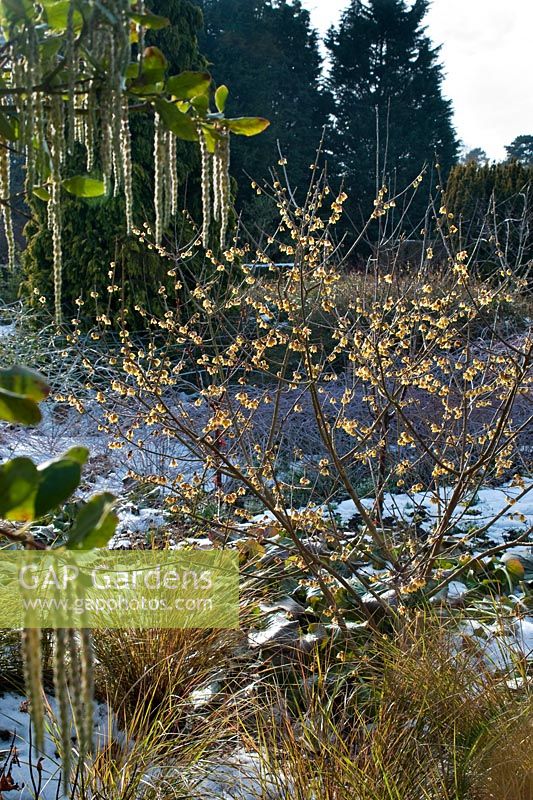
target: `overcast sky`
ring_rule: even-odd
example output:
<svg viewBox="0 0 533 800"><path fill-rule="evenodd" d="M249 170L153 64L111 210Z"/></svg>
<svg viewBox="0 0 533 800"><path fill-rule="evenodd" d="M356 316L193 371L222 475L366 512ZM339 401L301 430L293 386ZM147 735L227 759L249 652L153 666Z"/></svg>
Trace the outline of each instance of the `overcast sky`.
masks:
<svg viewBox="0 0 533 800"><path fill-rule="evenodd" d="M533 20L533 0L434 0L426 20L429 34L436 43L442 44L441 57L446 75L443 93L453 101L457 134L469 148L482 147L491 158L499 159L505 156L504 146L521 134L533 134L532 42ZM348 0L302 0L303 5L311 11L313 24L323 32L339 19L340 13L348 4Z"/></svg>

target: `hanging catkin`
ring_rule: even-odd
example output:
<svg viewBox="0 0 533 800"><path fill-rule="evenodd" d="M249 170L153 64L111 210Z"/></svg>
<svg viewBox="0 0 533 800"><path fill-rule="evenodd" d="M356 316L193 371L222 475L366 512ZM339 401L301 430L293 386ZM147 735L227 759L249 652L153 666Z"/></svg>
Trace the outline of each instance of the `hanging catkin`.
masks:
<svg viewBox="0 0 533 800"><path fill-rule="evenodd" d="M103 183L106 193L109 191L111 183L112 169L111 125L110 124L110 109L108 97L108 92L102 92L101 99L101 109L100 126L101 130L100 143L100 157Z"/></svg>
<svg viewBox="0 0 533 800"><path fill-rule="evenodd" d="M169 139L171 135L169 131L163 131L163 137L164 141L163 145L164 161L164 192L163 205L164 209L163 222L163 230L167 227L171 217L172 188L171 164Z"/></svg>
<svg viewBox="0 0 533 800"><path fill-rule="evenodd" d="M129 123L129 116L128 99L124 96L122 104L121 145L121 150L123 170L123 178L125 202L126 226L127 235L130 235L133 227L133 198L132 175L131 146L131 137Z"/></svg>
<svg viewBox="0 0 533 800"><path fill-rule="evenodd" d="M55 310L55 319L57 326L61 324L62 314L61 310L62 280L61 216L60 194L61 190L61 165L64 148L64 130L63 107L61 98L54 96L52 103L52 118L50 124L50 136L51 140L50 147L52 169L50 179L51 187L48 205L48 223L52 233L53 267Z"/></svg>
<svg viewBox="0 0 533 800"><path fill-rule="evenodd" d="M165 131L160 116L156 113L154 116L154 195L155 217L155 240L158 245L162 241L164 225L164 195L165 173Z"/></svg>
<svg viewBox="0 0 533 800"><path fill-rule="evenodd" d="M95 92L92 85L87 95L86 107L85 128L86 164L86 168L88 173L92 172L94 165L94 146L95 148L94 133L95 128L94 121L94 114Z"/></svg>
<svg viewBox="0 0 533 800"><path fill-rule="evenodd" d="M33 727L33 742L36 750L42 751L44 746L44 711L42 677L41 644L41 633L39 629L31 628L24 628L22 634L22 644L23 666L26 696L28 701Z"/></svg>
<svg viewBox="0 0 533 800"><path fill-rule="evenodd" d="M67 147L69 155L72 155L74 146L75 134L75 83L76 79L75 58L74 8L74 4L73 0L68 0L68 6L65 51L65 64L67 76L67 131L68 143Z"/></svg>
<svg viewBox="0 0 533 800"><path fill-rule="evenodd" d="M79 648L76 629L68 629L68 636L67 640L68 652L68 659L70 674L70 685L76 689L72 693L72 710L80 747L80 751L83 743L82 741L83 729L82 723L83 717L82 700L80 691L81 683L81 670Z"/></svg>
<svg viewBox="0 0 533 800"><path fill-rule="evenodd" d="M178 189L177 166L176 137L170 130L167 135L168 147L168 165L170 181L169 192L170 190L170 214L173 218L177 214L178 208Z"/></svg>
<svg viewBox="0 0 533 800"><path fill-rule="evenodd" d="M0 195L5 236L6 236L8 253L8 265L10 270L13 271L15 267L15 243L12 219L12 212L10 202L10 151L6 140L0 137Z"/></svg>
<svg viewBox="0 0 533 800"><path fill-rule="evenodd" d="M214 192L218 200L220 239L220 247L224 249L229 216L230 198L230 177L229 173L230 159L230 144L229 133L226 132L221 135L221 138L217 140L215 152L215 161L217 165L217 179L214 186Z"/></svg>
<svg viewBox="0 0 533 800"><path fill-rule="evenodd" d="M26 45L27 49L26 70L26 95L28 135L25 144L26 166L26 177L25 184L27 193L31 191L35 183L35 153L34 142L35 130L39 128L39 123L36 115L40 112L39 104L34 101L34 87L37 76L37 65L38 59L36 31L33 25L29 24L27 28L27 38Z"/></svg>
<svg viewBox="0 0 533 800"><path fill-rule="evenodd" d="M208 150L204 134L200 127L199 132L199 136L201 160L202 207L203 215L202 238L203 245L206 250L209 246L209 235L211 219L211 156Z"/></svg>
<svg viewBox="0 0 533 800"><path fill-rule="evenodd" d="M59 717L61 741L61 753L64 795L67 791L70 771L71 741L71 726L70 703L67 677L66 662L68 642L68 631L62 628L54 631L54 642L53 665L55 695L59 713Z"/></svg>
<svg viewBox="0 0 533 800"><path fill-rule="evenodd" d="M90 753L92 748L93 714L94 674L94 657L91 631L85 627L80 630L80 657L81 679L82 716L81 725L81 735L84 753Z"/></svg>

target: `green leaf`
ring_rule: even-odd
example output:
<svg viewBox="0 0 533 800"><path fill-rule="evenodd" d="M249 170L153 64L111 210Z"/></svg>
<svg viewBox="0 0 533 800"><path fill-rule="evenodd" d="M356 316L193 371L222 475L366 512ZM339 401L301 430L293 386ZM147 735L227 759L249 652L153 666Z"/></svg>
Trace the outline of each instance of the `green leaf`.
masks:
<svg viewBox="0 0 533 800"><path fill-rule="evenodd" d="M177 106L173 103L161 99L157 99L154 104L157 111L160 115L166 128L174 133L178 138L189 141L197 141L198 135L195 123L190 117L178 110Z"/></svg>
<svg viewBox="0 0 533 800"><path fill-rule="evenodd" d="M49 191L43 186L34 186L32 189L32 193L37 197L43 201L47 202L51 199L51 195Z"/></svg>
<svg viewBox="0 0 533 800"><path fill-rule="evenodd" d="M168 65L167 59L161 50L153 45L149 47L145 48L143 55L143 72L148 72L154 70L158 71L162 70L164 72Z"/></svg>
<svg viewBox="0 0 533 800"><path fill-rule="evenodd" d="M126 79L136 79L139 75L139 62L132 62L127 66L125 74Z"/></svg>
<svg viewBox="0 0 533 800"><path fill-rule="evenodd" d="M166 83L166 90L178 100L187 100L197 96L207 94L211 83L211 74L204 72L184 71L178 75L169 77Z"/></svg>
<svg viewBox="0 0 533 800"><path fill-rule="evenodd" d="M78 197L88 198L101 196L105 194L105 189L104 182L84 175L78 175L62 181L62 186L70 193Z"/></svg>
<svg viewBox="0 0 533 800"><path fill-rule="evenodd" d="M237 118L225 120L226 125L234 134L248 136L254 136L264 131L270 124L270 123L267 119L258 117L240 117L242 118Z"/></svg>
<svg viewBox="0 0 533 800"><path fill-rule="evenodd" d="M76 462L82 466L86 463L89 457L89 450L82 446L76 446L70 449L61 457L64 459L68 459Z"/></svg>
<svg viewBox="0 0 533 800"><path fill-rule="evenodd" d="M37 469L29 458L19 457L0 465L0 518L25 522L33 520L34 498L39 480Z"/></svg>
<svg viewBox="0 0 533 800"><path fill-rule="evenodd" d="M68 23L68 17L71 0L57 0L50 2L50 0L42 0L42 4L45 11L46 19L49 26L54 30L62 31L67 29ZM83 24L83 18L79 11L75 9L73 15L74 30L80 30Z"/></svg>
<svg viewBox="0 0 533 800"><path fill-rule="evenodd" d="M207 149L209 153L213 154L215 151L217 139L220 138L216 132L215 129L207 125L201 125L202 131L206 144Z"/></svg>
<svg viewBox="0 0 533 800"><path fill-rule="evenodd" d="M113 512L114 496L108 493L104 493L94 497L83 506L79 513L69 534L66 546L68 550L86 550L106 546L114 533L118 522L118 516Z"/></svg>
<svg viewBox="0 0 533 800"><path fill-rule="evenodd" d="M217 89L215 93L215 104L217 109L220 113L224 113L225 108L229 93L228 87L224 85L220 85Z"/></svg>
<svg viewBox="0 0 533 800"><path fill-rule="evenodd" d="M142 14L136 13L130 13L129 16L134 21L145 28L155 30L159 30L170 25L170 21L168 18L151 13L146 13Z"/></svg>
<svg viewBox="0 0 533 800"><path fill-rule="evenodd" d="M191 103L197 113L201 116L206 117L209 107L209 99L207 95L199 95L192 98Z"/></svg>
<svg viewBox="0 0 533 800"><path fill-rule="evenodd" d="M17 138L16 132L8 118L2 113L0 116L0 135L4 138L12 141Z"/></svg>
<svg viewBox="0 0 533 800"><path fill-rule="evenodd" d="M44 377L39 373L33 370L19 366L15 366L7 369L0 369L0 388L32 400L38 402L45 399L49 395L50 389Z"/></svg>
<svg viewBox="0 0 533 800"><path fill-rule="evenodd" d="M42 416L38 406L35 402L29 399L0 388L0 419L14 423L19 423L25 425L33 425L37 424L41 421Z"/></svg>
<svg viewBox="0 0 533 800"><path fill-rule="evenodd" d="M38 469L40 479L34 503L34 518L39 518L58 507L72 495L79 485L81 478L81 466L83 462L80 457L87 459L88 451L83 452L85 448L75 448L73 453L74 457L69 457L69 454L41 465Z"/></svg>

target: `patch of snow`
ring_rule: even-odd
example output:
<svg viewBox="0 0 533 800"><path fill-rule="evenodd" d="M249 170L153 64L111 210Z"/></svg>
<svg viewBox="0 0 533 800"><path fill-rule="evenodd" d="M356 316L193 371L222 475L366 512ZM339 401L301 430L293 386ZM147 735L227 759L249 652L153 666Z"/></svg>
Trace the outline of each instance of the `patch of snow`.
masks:
<svg viewBox="0 0 533 800"><path fill-rule="evenodd" d="M39 800L57 800L61 766L56 744L54 718L47 719L43 752L30 753L29 738L30 717L25 708L25 696L15 692L8 692L0 696L0 770L9 757L11 742L15 748L17 759L12 768L12 778L19 788L9 792L9 800L30 800L36 796L35 788L38 784L39 774L36 768L38 760L42 758L42 786ZM117 732L111 719L108 707L101 703L94 703L94 749L101 749L109 739L110 735L116 736ZM53 716L57 715L57 706L55 698L47 695L47 700Z"/></svg>
<svg viewBox="0 0 533 800"><path fill-rule="evenodd" d="M204 775L192 780L187 780L187 786L191 800L278 800L290 796L289 787L282 775L277 774L266 766L263 759L257 754L241 750L229 756L225 763L215 762L208 764L202 763L201 768Z"/></svg>
<svg viewBox="0 0 533 800"><path fill-rule="evenodd" d="M16 333L16 327L15 323L6 324L0 325L0 339L12 336Z"/></svg>
<svg viewBox="0 0 533 800"><path fill-rule="evenodd" d="M470 528L481 528L490 523L487 533L488 537L497 544L505 541L503 534L515 529L519 535L533 528L533 481L524 478L524 484L528 491L522 498L516 499L523 492L519 486L506 485L499 488L479 489L475 501L468 507L460 505L452 518L450 525L455 525L464 530ZM422 528L429 530L441 517L443 507L452 489L442 489L438 497L429 493L401 494L385 494L383 512L384 516L392 516L406 521L413 517L417 509L423 509L426 513L426 518L420 522ZM352 499L340 502L334 511L345 524L358 513ZM366 498L361 501L366 508L372 508L374 500ZM498 520L494 518L501 514Z"/></svg>
<svg viewBox="0 0 533 800"><path fill-rule="evenodd" d="M447 595L448 599L461 599L466 594L468 590L465 584L459 581L451 581L447 587Z"/></svg>

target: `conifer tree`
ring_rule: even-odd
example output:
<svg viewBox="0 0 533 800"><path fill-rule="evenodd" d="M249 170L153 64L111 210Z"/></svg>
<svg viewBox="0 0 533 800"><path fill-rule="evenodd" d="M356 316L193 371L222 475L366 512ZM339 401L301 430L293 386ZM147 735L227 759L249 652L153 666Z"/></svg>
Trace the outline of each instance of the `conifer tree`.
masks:
<svg viewBox="0 0 533 800"><path fill-rule="evenodd" d="M516 160L525 165L529 166L533 166L533 135L522 135L517 137L507 146L505 148L507 155L508 161Z"/></svg>
<svg viewBox="0 0 533 800"><path fill-rule="evenodd" d="M423 22L430 0L416 0L410 8L403 0L352 0L343 13L338 28L331 28L326 39L331 61L328 84L335 100L334 152L338 158L336 170L343 177L354 209L360 209L365 219L372 209L372 202L382 184L386 184L390 194L407 186L417 177L425 164L434 165L437 160L443 173L447 173L457 157L458 145L452 123L452 106L442 95L442 70L438 60L439 48L433 45L425 32ZM428 198L424 192L423 203Z"/></svg>
<svg viewBox="0 0 533 800"><path fill-rule="evenodd" d="M317 34L311 27L309 14L298 0L202 0L206 31L200 41L202 51L212 64L210 68L215 78L220 75L231 89L227 107L234 117L244 113L251 103L267 111L271 126L261 137L232 147L232 174L238 182L237 207L246 209L248 218L254 218L260 210L248 176L260 185L262 180L269 177L269 169L277 164L279 157L277 142L288 161L287 170L292 187L298 193L307 190L310 172L309 168L315 157L330 107L327 96L320 87L322 65Z"/></svg>
<svg viewBox="0 0 533 800"><path fill-rule="evenodd" d="M444 206L454 217L463 247L469 250L477 246L477 259L483 273L490 274L501 269L502 253L518 272L530 272L529 264L533 255L533 166L524 165L519 162L480 164L472 161L465 164L458 164L451 170L443 199Z"/></svg>

